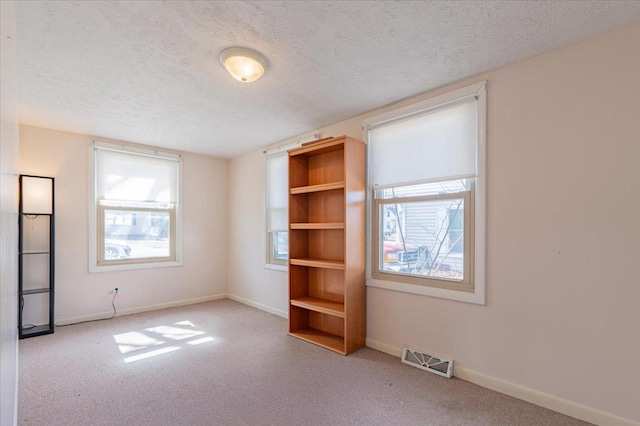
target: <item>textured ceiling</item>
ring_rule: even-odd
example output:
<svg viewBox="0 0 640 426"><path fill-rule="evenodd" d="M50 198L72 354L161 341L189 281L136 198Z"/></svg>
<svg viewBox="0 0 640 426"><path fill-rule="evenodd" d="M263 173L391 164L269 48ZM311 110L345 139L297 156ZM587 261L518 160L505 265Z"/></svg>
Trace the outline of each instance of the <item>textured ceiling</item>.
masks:
<svg viewBox="0 0 640 426"><path fill-rule="evenodd" d="M255 2L22 1L17 3L18 55L21 123L224 157L229 157L352 117L436 87L486 71L610 30L640 21L640 2L590 1L457 1L453 2L341 1ZM238 82L226 73L218 59L221 49L238 45L255 49L267 56L271 67L264 77L251 85Z"/></svg>

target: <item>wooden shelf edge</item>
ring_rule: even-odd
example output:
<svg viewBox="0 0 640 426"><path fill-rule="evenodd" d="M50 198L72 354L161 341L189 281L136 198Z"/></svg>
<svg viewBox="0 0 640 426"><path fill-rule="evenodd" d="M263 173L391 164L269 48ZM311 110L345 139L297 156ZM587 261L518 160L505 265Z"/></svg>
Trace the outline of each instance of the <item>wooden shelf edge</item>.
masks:
<svg viewBox="0 0 640 426"><path fill-rule="evenodd" d="M300 329L289 332L289 335L338 353L342 355L346 355L344 340L342 337L318 330L310 328L306 329Z"/></svg>
<svg viewBox="0 0 640 426"><path fill-rule="evenodd" d="M320 268L333 269L344 270L345 266L344 261L330 260L322 259L300 258L294 258L289 260L291 265L302 266L315 267Z"/></svg>
<svg viewBox="0 0 640 426"><path fill-rule="evenodd" d="M291 305L310 310L342 318L346 317L345 316L344 304L322 299L310 297L302 297L290 300Z"/></svg>
<svg viewBox="0 0 640 426"><path fill-rule="evenodd" d="M345 186L344 180L340 182L333 182L324 184L305 186L290 188L290 193L293 195L308 193L325 191L337 189L343 189Z"/></svg>
<svg viewBox="0 0 640 426"><path fill-rule="evenodd" d="M319 229L317 230L330 229L345 229L345 225L343 221L339 223L338 222L334 223L290 223L290 229L297 230L312 230Z"/></svg>

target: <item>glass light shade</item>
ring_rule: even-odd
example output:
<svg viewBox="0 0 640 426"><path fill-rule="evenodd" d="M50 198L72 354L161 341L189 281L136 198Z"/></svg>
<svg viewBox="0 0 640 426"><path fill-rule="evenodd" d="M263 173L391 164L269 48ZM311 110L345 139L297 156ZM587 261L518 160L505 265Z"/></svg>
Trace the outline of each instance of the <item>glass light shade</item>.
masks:
<svg viewBox="0 0 640 426"><path fill-rule="evenodd" d="M267 62L265 57L259 53L250 49L237 47L233 47L223 50L220 56L220 61L230 74L237 80L243 82L252 82L260 78L265 72L267 68Z"/></svg>
<svg viewBox="0 0 640 426"><path fill-rule="evenodd" d="M22 197L23 213L38 214L52 214L53 196L53 181L51 178L22 176Z"/></svg>

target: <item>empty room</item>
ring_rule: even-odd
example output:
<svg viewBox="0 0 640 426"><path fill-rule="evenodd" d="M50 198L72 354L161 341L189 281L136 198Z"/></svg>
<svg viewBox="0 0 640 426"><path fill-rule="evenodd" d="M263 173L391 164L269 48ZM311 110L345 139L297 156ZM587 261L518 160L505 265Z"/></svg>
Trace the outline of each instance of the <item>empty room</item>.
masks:
<svg viewBox="0 0 640 426"><path fill-rule="evenodd" d="M640 1L25 1L1 0L0 251L0 425L604 425L640 425L640 285L631 268L640 261L640 179Z"/></svg>

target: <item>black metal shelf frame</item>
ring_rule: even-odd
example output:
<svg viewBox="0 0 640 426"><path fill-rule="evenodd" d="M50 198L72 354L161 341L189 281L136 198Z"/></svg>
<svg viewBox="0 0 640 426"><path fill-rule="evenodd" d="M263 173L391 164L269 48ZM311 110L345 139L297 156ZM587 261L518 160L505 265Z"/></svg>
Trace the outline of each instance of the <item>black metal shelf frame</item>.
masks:
<svg viewBox="0 0 640 426"><path fill-rule="evenodd" d="M19 339L54 333L54 328L55 259L55 179L51 177L28 175L19 175L19 224L18 255L19 265L18 272L19 284L18 317ZM25 212L24 208L25 198L24 185L25 179L46 179L51 181L51 203L50 212ZM49 246L49 251L24 251L25 218L34 219L39 216L49 216L48 240ZM25 258L31 255L48 255L48 287L25 289L26 274ZM40 294L48 295L48 324L24 324L25 302L25 297Z"/></svg>

